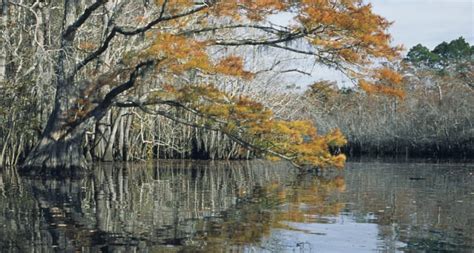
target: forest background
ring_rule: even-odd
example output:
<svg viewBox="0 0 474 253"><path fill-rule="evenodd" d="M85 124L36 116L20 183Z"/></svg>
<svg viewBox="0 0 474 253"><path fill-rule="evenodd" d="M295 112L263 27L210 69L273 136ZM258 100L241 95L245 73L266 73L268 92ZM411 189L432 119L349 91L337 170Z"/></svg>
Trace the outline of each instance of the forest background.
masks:
<svg viewBox="0 0 474 253"><path fill-rule="evenodd" d="M192 89L193 95L212 100L226 93L232 98L246 98L244 108L259 108L258 113L273 112L271 117L286 122L314 122L320 136L333 136L338 145L328 151L335 155L343 152L351 156L366 154L443 157L472 157L474 153L474 132L473 121L474 47L461 38L443 43L431 50L421 44L411 48L406 57L394 67L401 76L393 76L397 84L397 89L386 86L376 86L361 82L350 88L341 88L332 81L318 81L303 90L288 82L288 75L305 77L311 74L292 66L303 66L309 62L293 52L278 53L280 57L268 59L277 50L256 46L249 48L234 47L222 53L222 48L211 50L209 55L244 55L243 60L228 57L218 70L226 75L203 77L192 71L185 76L188 80L212 78L216 86ZM61 54L59 42L55 37L64 25L62 20L55 20L55 16L67 7L46 1L2 1L2 8L0 70L0 166L15 165L25 160L41 139L53 109L57 88L53 85L57 75L57 57ZM203 119L203 113L212 118L224 115L213 103L197 112L175 104L150 104L118 99L97 121L87 124L80 147L87 159L99 161L165 159L247 159L266 156L262 150L248 147L267 147L267 143L250 144L230 135L229 123L222 127ZM110 81L119 74L112 64L122 64L135 44L147 40L147 33L140 33L131 44L122 39L113 42L114 50L109 50L93 61L82 76L93 77L95 84L82 89L69 91L84 100L74 100L75 105L68 108L69 117L76 121L87 113L88 103L99 103L114 89ZM107 41L117 9L128 5L118 0L97 9L102 13L92 17L94 22L85 24L73 45L75 57L94 54L100 44ZM150 83L133 90L133 95L138 99L145 94L160 97L167 91L190 95L186 87L167 83ZM156 12L151 3L144 3L142 7L134 9L126 17L133 16L136 27L146 24ZM79 1L74 8L75 18L92 7L88 1ZM336 147L345 142L334 129L340 129L349 142L341 150ZM293 125L284 134L294 134L293 130L301 126ZM326 64L344 71L338 64ZM296 42L297 49L306 45ZM281 123L280 130L289 125ZM333 165L341 161L337 160L329 162ZM162 42L167 43L164 36Z"/></svg>

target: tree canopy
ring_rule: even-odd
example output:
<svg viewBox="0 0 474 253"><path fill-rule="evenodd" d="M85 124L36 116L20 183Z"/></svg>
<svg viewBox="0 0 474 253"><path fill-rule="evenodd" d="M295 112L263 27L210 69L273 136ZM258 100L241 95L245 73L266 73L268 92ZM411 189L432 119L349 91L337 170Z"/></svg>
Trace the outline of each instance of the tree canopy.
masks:
<svg viewBox="0 0 474 253"><path fill-rule="evenodd" d="M443 42L438 45L431 51L426 47L420 44L410 49L404 62L414 66L419 71L423 70L426 71L433 71L442 76L451 76L456 78L469 87L474 88L474 74L472 74L474 69L474 46L472 46L461 37L448 43L447 42Z"/></svg>
<svg viewBox="0 0 474 253"><path fill-rule="evenodd" d="M373 12L371 5L359 0L265 0L249 1L245 0L225 1L156 0L152 3L145 3L143 8L133 8L144 4L140 1L116 2L104 0L85 1L86 5L70 0L64 0L59 7L62 23L50 33L57 42L53 56L55 77L51 84L55 89L55 97L51 104L51 113L40 140L26 160L26 167L82 167L83 163L72 165L64 161L77 159L80 155L72 157L59 151L64 149L80 153L78 146L91 123L98 121L113 107L133 107L168 118L180 123L222 132L245 148L251 149L266 156L292 161L296 166L343 167L345 155L330 152L345 144L345 139L338 129L321 136L309 120L304 119L290 120L276 117L272 111L263 104L254 101L244 94L233 94L219 89L220 77L249 80L258 75L259 71L246 69L246 54L230 48L263 47L304 56L319 64L341 71L368 92L382 93L402 97L399 86L402 77L388 64L397 62L401 47L390 46L391 38L387 31L391 23ZM157 105L179 108L197 116L200 120L194 123L172 115L167 111L149 109ZM286 24L273 24L270 19L284 14L292 17ZM103 18L105 26L100 29L94 24ZM388 63L380 68L380 62Z"/></svg>
<svg viewBox="0 0 474 253"><path fill-rule="evenodd" d="M453 40L449 43L443 42L438 45L431 51L426 47L420 44L417 45L410 49L405 60L409 62L418 66L422 66L422 65L434 68L441 68L446 66L451 63L464 60L468 61L472 61L474 56L474 46L470 46L468 42L466 42L464 38L460 36L460 38Z"/></svg>

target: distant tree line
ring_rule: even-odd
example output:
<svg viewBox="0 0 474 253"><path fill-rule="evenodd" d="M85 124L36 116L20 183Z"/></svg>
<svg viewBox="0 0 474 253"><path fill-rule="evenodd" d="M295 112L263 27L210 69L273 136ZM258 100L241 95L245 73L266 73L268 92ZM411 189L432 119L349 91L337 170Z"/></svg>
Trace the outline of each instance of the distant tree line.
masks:
<svg viewBox="0 0 474 253"><path fill-rule="evenodd" d="M347 137L349 142L345 149L348 154L355 155L369 154L376 155L400 155L432 157L473 157L474 151L474 48L461 37L448 43L443 42L431 50L420 44L410 49L400 66L400 72L404 75L403 83L405 91L403 98L397 98L365 93L358 89L348 88L338 88L335 83L324 81L313 84L306 92L307 98L312 107L308 111L314 118L321 131L325 131L330 128L338 127Z"/></svg>

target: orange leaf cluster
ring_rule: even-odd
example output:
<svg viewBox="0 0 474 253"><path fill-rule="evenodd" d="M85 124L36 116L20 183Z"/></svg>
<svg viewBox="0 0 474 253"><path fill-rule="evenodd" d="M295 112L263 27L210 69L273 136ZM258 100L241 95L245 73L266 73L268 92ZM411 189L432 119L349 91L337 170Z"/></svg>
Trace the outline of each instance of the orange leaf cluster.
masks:
<svg viewBox="0 0 474 253"><path fill-rule="evenodd" d="M369 82L365 80L359 80L359 87L366 92L370 94L376 94L387 95L399 98L399 99L403 99L405 97L405 93L402 89L389 86L381 84L374 84Z"/></svg>
<svg viewBox="0 0 474 253"><path fill-rule="evenodd" d="M306 31L313 32L310 36L312 44L320 48L325 52L338 57L340 61L352 64L367 64L371 63L371 58L382 58L388 60L396 59L401 51L401 47L392 47L390 44L391 37L388 33L387 30L391 23L382 17L373 13L371 5L357 0L342 0L338 1L320 0L302 0L300 8L302 9L297 18Z"/></svg>
<svg viewBox="0 0 474 253"><path fill-rule="evenodd" d="M375 70L372 76L373 82L368 81L363 79L359 80L359 85L361 89L370 94L378 94L392 96L400 99L404 99L405 93L401 86L403 78L399 73L392 70L392 69L385 67L380 68Z"/></svg>
<svg viewBox="0 0 474 253"><path fill-rule="evenodd" d="M245 79L251 79L254 75L250 72L244 70L244 63L243 58L233 55L222 58L218 63L214 63L205 50L209 42L201 41L183 36L166 33L158 34L154 42L143 55L142 57L155 57L161 60L157 68L166 70L174 74L181 74L187 71L194 70L199 70L204 73L209 74L217 74L233 76Z"/></svg>
<svg viewBox="0 0 474 253"><path fill-rule="evenodd" d="M152 56L163 59L158 66L158 68L166 68L175 74L179 74L185 71L193 69L201 69L205 71L209 70L211 68L209 56L207 54L205 50L206 43L182 36L166 33L159 33L154 42L144 54L146 56Z"/></svg>
<svg viewBox="0 0 474 253"><path fill-rule="evenodd" d="M227 75L232 76L240 77L244 79L251 79L253 76L253 74L244 70L244 63L242 58L237 56L231 55L233 56L226 57L219 62L216 67L216 72L219 73Z"/></svg>
<svg viewBox="0 0 474 253"><path fill-rule="evenodd" d="M217 45L273 44L278 47L287 48L282 42L287 42L289 49L294 49L291 41L304 40L312 46L305 54L314 55L315 60L331 67L342 69L352 78L360 79L360 87L370 93L386 94L403 99L404 93L398 86L401 82L401 76L389 68L374 68L379 62L396 60L402 48L389 45L391 38L387 31L391 23L384 18L372 12L372 6L360 0L250 0L210 1L204 6L198 1L180 0L170 1L154 0L158 8L166 6L164 16L177 16L159 24L160 28L149 48L141 54L142 58L159 58L158 73L167 77L166 82L172 83L172 79L190 74L194 77L202 74L213 75L226 75L244 79L251 79L254 74L244 70L245 63L242 57L231 55L218 60L209 55L209 47ZM211 85L184 86L181 81L179 85L163 91L173 94L174 98L222 125L222 131L237 135L263 150L269 149L290 158L299 164L308 164L321 167L331 166L342 167L345 159L343 155L335 156L331 154L332 147L344 146L345 140L339 130L326 135L318 135L316 128L308 121L287 121L275 119L273 113L262 105L254 102L245 97L233 97L220 91ZM275 28L265 20L270 15L283 12L295 13L292 25L284 28ZM265 32L245 35L241 38L241 31L246 29L260 29Z"/></svg>
<svg viewBox="0 0 474 253"><path fill-rule="evenodd" d="M195 86L186 86L175 91L177 101L184 104L197 111L206 119L208 124L219 126L221 131L230 135L235 136L251 144L270 159L281 158L270 152L270 150L290 159L295 163L302 166L307 165L322 168L330 167L343 168L346 158L343 154L333 155L331 150L342 146L346 144L346 140L342 133L337 129L326 135L319 135L312 122L304 120L296 121L291 121L275 119L273 112L261 104L243 96L232 97L210 85L197 85Z"/></svg>
<svg viewBox="0 0 474 253"><path fill-rule="evenodd" d="M385 67L382 68L378 69L376 69L374 77L377 79L393 85L398 85L402 83L403 77L399 74L401 73L396 72L389 68Z"/></svg>

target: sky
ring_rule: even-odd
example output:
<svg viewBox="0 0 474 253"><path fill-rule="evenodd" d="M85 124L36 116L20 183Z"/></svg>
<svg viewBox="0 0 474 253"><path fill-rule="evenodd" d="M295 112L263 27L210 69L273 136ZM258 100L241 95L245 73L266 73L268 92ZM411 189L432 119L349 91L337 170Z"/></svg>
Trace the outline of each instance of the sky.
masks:
<svg viewBox="0 0 474 253"><path fill-rule="evenodd" d="M403 45L405 50L402 54L406 54L409 49L417 44L421 44L431 49L444 41L449 42L462 36L472 45L474 45L474 0L365 0L366 3L371 3L373 7L373 12L382 16L393 23L389 30L393 38L392 45ZM332 80L337 81L339 86L353 86L353 83L348 80L342 73L319 66L310 71L313 77L303 76L299 76L295 78L297 85L303 88L317 80ZM288 24L293 16L290 14L281 13L270 18L271 22L282 25Z"/></svg>
<svg viewBox="0 0 474 253"><path fill-rule="evenodd" d="M367 0L372 4L374 12L394 22L390 30L394 40L394 45L403 44L407 50L416 44L420 43L432 49L441 42L446 41L448 42L461 36L463 36L470 44L474 44L474 0Z"/></svg>
<svg viewBox="0 0 474 253"><path fill-rule="evenodd" d="M402 44L406 50L404 54L412 47L420 43L428 48L433 49L437 45L444 41L448 42L463 36L471 45L474 44L474 0L365 0L372 4L374 12L384 17L390 21L394 22L389 31L393 38L392 45L398 45ZM337 81L339 86L354 86L343 74L336 71L323 68L319 68L313 74L313 78L303 78L301 83L303 87L307 84L312 83L314 79L324 79Z"/></svg>

